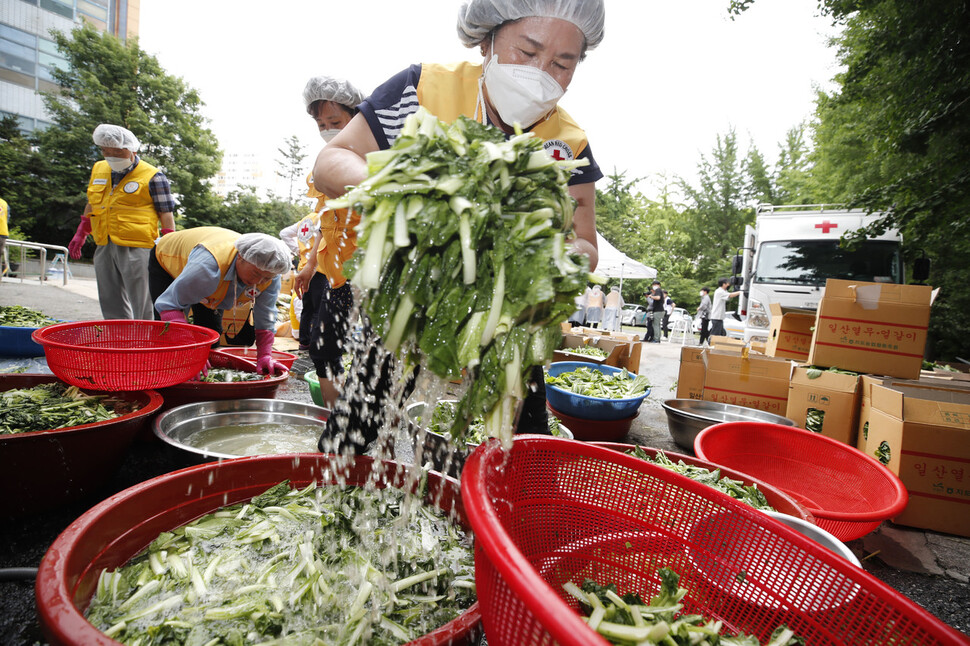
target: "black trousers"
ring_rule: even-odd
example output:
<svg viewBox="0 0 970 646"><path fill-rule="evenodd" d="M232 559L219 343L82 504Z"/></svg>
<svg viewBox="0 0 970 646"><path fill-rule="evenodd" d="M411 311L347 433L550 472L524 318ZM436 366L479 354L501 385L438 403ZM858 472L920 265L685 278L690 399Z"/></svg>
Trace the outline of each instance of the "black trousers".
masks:
<svg viewBox="0 0 970 646"><path fill-rule="evenodd" d="M701 323L699 345L701 345L710 338L710 319L706 318L702 318Z"/></svg>

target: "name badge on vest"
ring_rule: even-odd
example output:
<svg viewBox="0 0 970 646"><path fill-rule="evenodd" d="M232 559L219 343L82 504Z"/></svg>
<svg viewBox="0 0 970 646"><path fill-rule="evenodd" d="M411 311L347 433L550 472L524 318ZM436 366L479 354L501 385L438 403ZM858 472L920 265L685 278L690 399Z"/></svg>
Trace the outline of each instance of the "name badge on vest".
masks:
<svg viewBox="0 0 970 646"><path fill-rule="evenodd" d="M126 193L131 194L137 192L139 188L139 183L136 181L129 181L124 185L123 190Z"/></svg>
<svg viewBox="0 0 970 646"><path fill-rule="evenodd" d="M94 185L107 185L107 179L105 178L97 178L92 181L93 186Z"/></svg>

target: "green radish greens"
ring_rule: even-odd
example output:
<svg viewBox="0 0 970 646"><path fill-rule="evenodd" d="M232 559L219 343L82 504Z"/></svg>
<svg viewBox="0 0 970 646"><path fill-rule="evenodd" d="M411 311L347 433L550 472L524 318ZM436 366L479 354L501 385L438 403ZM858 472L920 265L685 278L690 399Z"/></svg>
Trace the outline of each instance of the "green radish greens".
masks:
<svg viewBox="0 0 970 646"><path fill-rule="evenodd" d="M546 373L546 384L576 394L606 399L624 399L642 396L650 386L648 379L642 375L633 375L624 368L620 372L608 374L594 368L580 367L570 371L563 372L555 376Z"/></svg>
<svg viewBox="0 0 970 646"><path fill-rule="evenodd" d="M0 326L37 328L49 326L59 322L55 319L49 317L41 312L23 306L15 305L9 306L0 306Z"/></svg>
<svg viewBox="0 0 970 646"><path fill-rule="evenodd" d="M160 534L145 551L119 570L102 572L86 616L95 627L124 644L143 646L167 644L370 644L376 646L407 643L456 618L475 602L473 554L468 536L439 512L392 487L376 492L357 487L317 486L313 483L301 490L292 490L286 481L245 503L226 507L173 531Z"/></svg>
<svg viewBox="0 0 970 646"><path fill-rule="evenodd" d="M362 214L357 252L344 267L351 282L364 292L363 307L389 351L398 353L410 365L421 364L442 379L459 379L465 370L467 387L450 433L455 441L465 441L464 429L473 418L482 416L489 436L510 438L518 401L523 398L531 368L548 363L561 338L560 324L575 310L574 300L590 280L587 256L572 252L565 242L575 208L567 187L570 170L586 162L557 162L543 150L543 142L530 133L518 133L507 140L501 130L461 117L448 125L421 108L408 118L392 148L367 154L368 178L341 198L327 203L334 208L351 208Z"/></svg>
<svg viewBox="0 0 970 646"><path fill-rule="evenodd" d="M727 632L721 622L695 614L682 614L682 601L688 590L679 587L680 576L668 568L662 568L657 571L661 581L660 591L646 604L638 594L628 593L620 596L614 583L603 585L586 578L581 587L570 581L563 585L564 591L577 600L587 625L613 644L623 646L804 646L805 641L784 625L778 627L763 645L755 636L742 634L734 635Z"/></svg>
<svg viewBox="0 0 970 646"><path fill-rule="evenodd" d="M66 428L111 420L129 412L130 404L108 398L104 395L88 395L75 386L57 382L21 389L12 389L0 393L0 435Z"/></svg>

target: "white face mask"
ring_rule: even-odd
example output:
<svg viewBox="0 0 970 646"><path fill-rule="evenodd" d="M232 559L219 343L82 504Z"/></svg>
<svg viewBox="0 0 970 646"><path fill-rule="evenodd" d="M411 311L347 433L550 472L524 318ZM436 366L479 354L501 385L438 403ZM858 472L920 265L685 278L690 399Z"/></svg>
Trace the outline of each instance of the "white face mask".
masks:
<svg viewBox="0 0 970 646"><path fill-rule="evenodd" d="M702 297L706 294L702 291L700 291L699 294Z"/></svg>
<svg viewBox="0 0 970 646"><path fill-rule="evenodd" d="M326 129L324 130L320 130L320 135L324 141L329 143L340 131L340 129Z"/></svg>
<svg viewBox="0 0 970 646"><path fill-rule="evenodd" d="M131 159L123 157L117 157L105 156L105 160L113 171L118 172L125 170L133 163Z"/></svg>
<svg viewBox="0 0 970 646"><path fill-rule="evenodd" d="M493 55L485 67L484 82L489 99L503 121L510 126L517 123L524 128L532 126L551 112L565 92L557 81L547 72L531 66L499 63L497 55Z"/></svg>

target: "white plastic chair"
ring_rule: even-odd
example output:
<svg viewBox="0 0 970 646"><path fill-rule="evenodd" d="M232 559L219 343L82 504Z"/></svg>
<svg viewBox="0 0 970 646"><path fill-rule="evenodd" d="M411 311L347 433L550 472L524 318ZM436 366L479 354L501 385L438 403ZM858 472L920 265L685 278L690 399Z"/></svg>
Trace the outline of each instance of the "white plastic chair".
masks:
<svg viewBox="0 0 970 646"><path fill-rule="evenodd" d="M694 339L693 332L693 319L689 315L677 319L671 323L669 338L670 343L675 343L677 339L678 332L681 336L680 341L682 345L687 345L689 338L692 345Z"/></svg>

